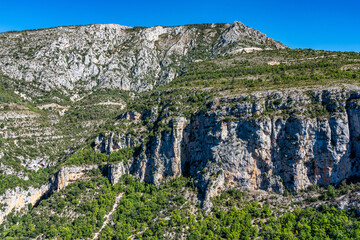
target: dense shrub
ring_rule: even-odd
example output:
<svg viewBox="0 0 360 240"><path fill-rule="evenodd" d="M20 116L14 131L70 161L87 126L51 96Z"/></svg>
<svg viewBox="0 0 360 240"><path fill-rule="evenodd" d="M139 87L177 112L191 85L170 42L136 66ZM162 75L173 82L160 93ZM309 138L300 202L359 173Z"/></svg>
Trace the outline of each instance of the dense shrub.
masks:
<svg viewBox="0 0 360 240"><path fill-rule="evenodd" d="M134 149L129 147L130 148L121 149L109 155L103 153L95 152L91 149L86 149L82 150L77 153L73 154L65 163L65 165L74 165L95 164L100 164L108 162L114 163L115 162L127 161L128 160L132 157L134 153Z"/></svg>

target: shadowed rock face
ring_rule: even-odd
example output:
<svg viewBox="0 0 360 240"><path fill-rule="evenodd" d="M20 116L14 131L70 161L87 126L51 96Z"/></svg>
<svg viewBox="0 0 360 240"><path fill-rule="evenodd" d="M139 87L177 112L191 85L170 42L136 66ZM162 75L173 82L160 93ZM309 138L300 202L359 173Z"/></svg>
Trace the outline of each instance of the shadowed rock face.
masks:
<svg viewBox="0 0 360 240"><path fill-rule="evenodd" d="M130 173L129 172L129 166L121 162L119 163L109 164L107 165L108 171L107 171L109 182L110 180L111 184L115 184L118 183L119 180L122 175Z"/></svg>
<svg viewBox="0 0 360 240"><path fill-rule="evenodd" d="M239 22L231 24L212 24L169 27L134 28L113 24L66 27L29 31L6 33L0 34L0 71L12 78L34 83L47 90L57 89L66 94L73 90L80 89L90 90L96 87L140 91L148 90L156 86L165 84L174 79L177 73L184 63L206 57L222 55L233 52L241 52L243 48L256 47L261 49L273 49L286 48L282 44L251 28Z"/></svg>
<svg viewBox="0 0 360 240"><path fill-rule="evenodd" d="M171 131L164 131L149 142L132 166L132 173L143 180L157 184L165 177L175 177L182 174L193 177L197 186L204 192L206 201L220 191L234 187L240 186L244 189L253 190L260 189L268 191L283 192L285 187L296 192L313 184L327 185L336 184L349 177L359 175L360 133L360 114L359 93L333 89L315 92L311 95L295 91L257 94L253 96L255 101L250 102L241 97L230 99L219 99L222 104L214 103L208 111L196 114L190 119L179 117L174 118L170 121ZM326 109L326 116L312 116L307 113L320 106ZM272 114L266 114L269 108L273 109ZM282 99L279 103L276 99Z"/></svg>

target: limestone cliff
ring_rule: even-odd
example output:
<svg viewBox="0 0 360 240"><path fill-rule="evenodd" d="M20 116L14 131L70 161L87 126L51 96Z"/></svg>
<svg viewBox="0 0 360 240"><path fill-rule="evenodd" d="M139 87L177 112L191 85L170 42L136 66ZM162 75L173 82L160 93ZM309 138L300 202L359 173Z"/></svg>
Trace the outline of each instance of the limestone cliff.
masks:
<svg viewBox="0 0 360 240"><path fill-rule="evenodd" d="M60 169L52 179L47 183L38 188L30 187L28 189L24 189L17 187L14 189L8 189L4 194L0 195L0 224L4 221L5 217L11 212L13 211L17 212L23 209L26 210L28 205L34 206L36 204L43 198L48 197L54 191L58 191L64 188L68 185L77 180L81 179L84 175L86 173L92 169L98 168L98 165L91 165L87 166L67 166Z"/></svg>
<svg viewBox="0 0 360 240"><path fill-rule="evenodd" d="M100 135L95 139L94 144L94 150L98 152L110 154L119 150L119 149L123 149L129 147L133 147L140 141L136 139L132 139L129 135L126 135L122 133L108 133L104 135L106 136Z"/></svg>
<svg viewBox="0 0 360 240"><path fill-rule="evenodd" d="M82 166L72 166L64 167L56 173L53 189L58 191L64 188L68 185L84 176L84 174L93 169L99 168L98 167L98 165L86 165Z"/></svg>
<svg viewBox="0 0 360 240"><path fill-rule="evenodd" d="M40 200L42 196L48 192L51 187L51 184L46 184L38 188L29 187L29 189L25 190L18 187L15 189L8 189L4 194L0 195L0 225L4 221L5 217L13 210L16 212L27 207L30 203L32 207Z"/></svg>
<svg viewBox="0 0 360 240"><path fill-rule="evenodd" d="M175 177L181 174L193 177L197 186L202 190L206 199L216 195L219 191L239 186L244 189L253 190L260 189L268 191L283 192L285 188L294 191L304 189L313 184L327 185L336 184L349 177L359 175L360 135L360 96L359 89L346 89L335 88L312 91L303 91L293 90L282 92L264 92L229 98L218 98L209 103L207 111L197 113L189 119L182 117L176 117L169 121L170 131L163 131L144 145L142 151L134 162L131 172L143 180L157 184L165 177Z"/></svg>
<svg viewBox="0 0 360 240"><path fill-rule="evenodd" d="M121 162L120 163L116 163L110 164L107 165L107 172L108 178L111 183L111 184L115 184L119 182L120 177L124 175L129 173L129 166Z"/></svg>

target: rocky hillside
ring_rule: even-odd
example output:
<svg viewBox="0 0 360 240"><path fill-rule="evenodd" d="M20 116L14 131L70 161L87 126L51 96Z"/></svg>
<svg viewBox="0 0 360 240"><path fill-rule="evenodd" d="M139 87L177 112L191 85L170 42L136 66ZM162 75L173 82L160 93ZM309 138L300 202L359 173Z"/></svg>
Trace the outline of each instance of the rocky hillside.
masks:
<svg viewBox="0 0 360 240"><path fill-rule="evenodd" d="M4 33L0 35L0 71L12 79L32 83L44 90L57 89L72 96L80 91L87 91L99 88L104 88L143 91L168 83L174 79L187 62L196 61L206 58L245 51L268 49L280 49L286 47L262 33L235 21L233 24L206 24L169 27L158 26L149 28L120 26L115 24L62 27L40 30Z"/></svg>
<svg viewBox="0 0 360 240"><path fill-rule="evenodd" d="M172 27L133 28L116 25L96 25L67 27L0 34L0 188L0 239L245 239L354 239L359 236L360 162L360 53L320 51L306 49L293 50L238 22L231 24L207 24Z"/></svg>

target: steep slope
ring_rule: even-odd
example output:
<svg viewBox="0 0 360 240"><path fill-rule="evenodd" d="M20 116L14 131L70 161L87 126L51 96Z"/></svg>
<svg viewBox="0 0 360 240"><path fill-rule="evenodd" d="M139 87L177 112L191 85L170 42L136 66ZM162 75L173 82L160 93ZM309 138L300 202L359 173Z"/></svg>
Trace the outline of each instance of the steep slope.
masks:
<svg viewBox="0 0 360 240"><path fill-rule="evenodd" d="M34 84L43 89L57 89L64 93L70 94L97 88L112 88L141 91L148 90L156 86L163 85L173 80L185 63L200 59L221 55L232 52L238 52L245 48L277 49L286 47L263 34L239 22L235 22L231 24L206 24L171 27L158 26L149 28L120 26L115 24L66 27L29 31L4 33L0 35L0 71L11 78Z"/></svg>

